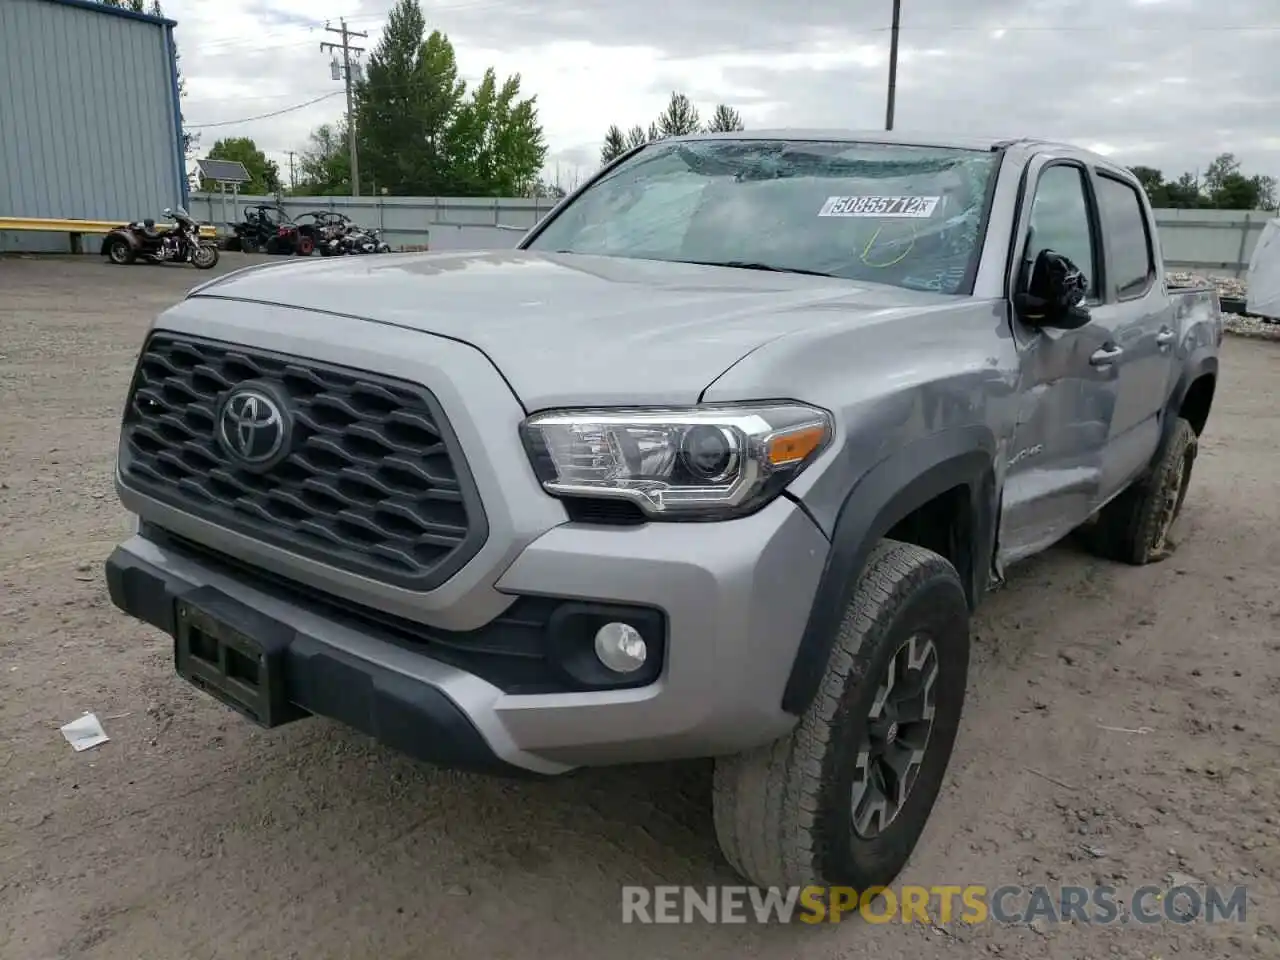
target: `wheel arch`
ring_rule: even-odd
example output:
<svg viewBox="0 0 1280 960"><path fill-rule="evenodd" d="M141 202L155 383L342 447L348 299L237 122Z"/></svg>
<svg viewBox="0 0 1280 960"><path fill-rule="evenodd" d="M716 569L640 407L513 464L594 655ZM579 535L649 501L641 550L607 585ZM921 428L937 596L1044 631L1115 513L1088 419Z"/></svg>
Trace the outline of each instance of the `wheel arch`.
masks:
<svg viewBox="0 0 1280 960"><path fill-rule="evenodd" d="M1193 429L1198 436L1203 432L1211 409L1215 391L1219 364L1218 357L1211 355L1206 355L1193 360L1185 366L1166 403L1160 443L1152 462L1158 462L1171 439L1177 419L1189 413Z"/></svg>
<svg viewBox="0 0 1280 960"><path fill-rule="evenodd" d="M135 252L139 247L139 242L130 232L118 229L111 231L104 237L100 247L100 255L106 256L111 245L117 239L124 239Z"/></svg>
<svg viewBox="0 0 1280 960"><path fill-rule="evenodd" d="M837 517L828 557L783 694L782 709L796 716L805 713L819 688L838 627L854 591L858 577L877 541L944 498L952 498L957 512L952 519L961 525L956 555L951 558L958 566L970 609L974 609L986 587L995 543L998 498L994 467L997 446L993 434L986 426L973 426L930 436L899 450L868 471L848 493Z"/></svg>

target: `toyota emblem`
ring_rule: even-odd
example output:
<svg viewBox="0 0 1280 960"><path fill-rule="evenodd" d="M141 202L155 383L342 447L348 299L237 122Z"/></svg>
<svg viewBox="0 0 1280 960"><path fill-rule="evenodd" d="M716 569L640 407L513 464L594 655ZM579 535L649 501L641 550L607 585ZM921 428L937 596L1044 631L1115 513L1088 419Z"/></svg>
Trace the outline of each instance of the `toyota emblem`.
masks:
<svg viewBox="0 0 1280 960"><path fill-rule="evenodd" d="M247 467L263 467L277 458L285 447L289 432L289 423L281 403L263 388L244 386L234 389L224 400L218 420L217 433L220 444L231 457Z"/></svg>

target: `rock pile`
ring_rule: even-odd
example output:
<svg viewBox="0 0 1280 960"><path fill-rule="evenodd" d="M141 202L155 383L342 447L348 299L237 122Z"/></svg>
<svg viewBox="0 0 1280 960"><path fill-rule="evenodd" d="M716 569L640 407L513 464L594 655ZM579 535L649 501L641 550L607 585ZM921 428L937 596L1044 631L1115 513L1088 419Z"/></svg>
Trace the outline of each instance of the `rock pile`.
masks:
<svg viewBox="0 0 1280 960"><path fill-rule="evenodd" d="M1280 323L1270 322L1258 316L1226 314L1224 318L1224 326L1226 331L1231 334L1249 338L1271 340L1280 342Z"/></svg>
<svg viewBox="0 0 1280 960"><path fill-rule="evenodd" d="M1227 277L1206 277L1182 271L1172 271L1167 274L1167 285L1172 288L1191 286L1212 285L1217 289L1220 299L1246 300L1247 286L1243 280ZM1280 341L1280 323L1271 322L1257 316L1226 313L1224 317L1226 331L1237 336Z"/></svg>
<svg viewBox="0 0 1280 960"><path fill-rule="evenodd" d="M1245 282L1237 278L1225 277L1206 277L1182 271L1172 271L1167 274L1167 282L1170 287L1198 286L1208 284L1216 287L1220 298L1243 300L1246 296L1247 288Z"/></svg>

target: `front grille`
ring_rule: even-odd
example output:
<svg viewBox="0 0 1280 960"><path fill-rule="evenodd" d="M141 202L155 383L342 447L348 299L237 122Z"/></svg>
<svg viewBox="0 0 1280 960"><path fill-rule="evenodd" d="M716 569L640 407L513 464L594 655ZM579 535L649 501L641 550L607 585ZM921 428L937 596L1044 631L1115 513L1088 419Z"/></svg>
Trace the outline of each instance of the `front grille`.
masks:
<svg viewBox="0 0 1280 960"><path fill-rule="evenodd" d="M424 388L406 381L226 343L156 332L143 348L124 415L122 473L126 485L186 512L261 541L382 582L422 592L439 586L477 553L487 536L486 520L459 445L436 399ZM255 470L230 457L215 436L220 403L234 387L248 384L263 385L281 400L293 427L289 448L269 470Z"/></svg>

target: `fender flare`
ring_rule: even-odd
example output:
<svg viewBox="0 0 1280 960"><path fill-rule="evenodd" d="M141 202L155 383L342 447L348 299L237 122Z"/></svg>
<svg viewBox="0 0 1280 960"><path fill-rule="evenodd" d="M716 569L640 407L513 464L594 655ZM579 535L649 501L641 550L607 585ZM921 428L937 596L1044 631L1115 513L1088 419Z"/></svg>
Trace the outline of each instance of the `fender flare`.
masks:
<svg viewBox="0 0 1280 960"><path fill-rule="evenodd" d="M974 609L987 585L996 538L997 496L994 468L996 441L988 427L975 425L929 436L899 450L868 471L849 492L837 516L828 556L782 697L782 710L799 717L807 710L819 688L840 625L855 590L860 572L876 543L901 520L937 496L956 487L966 487L969 507L969 552L958 565L970 608Z"/></svg>
<svg viewBox="0 0 1280 960"><path fill-rule="evenodd" d="M117 228L109 232L103 239L100 249L100 255L105 256L113 239L118 238L124 238L133 250L137 251L140 245L138 240L130 231Z"/></svg>
<svg viewBox="0 0 1280 960"><path fill-rule="evenodd" d="M1193 360L1185 365L1181 374L1170 395L1166 405L1160 441L1153 463L1159 462L1173 433L1177 418L1192 384L1205 375L1217 377L1219 366L1219 361L1217 355L1205 354L1197 360Z"/></svg>

